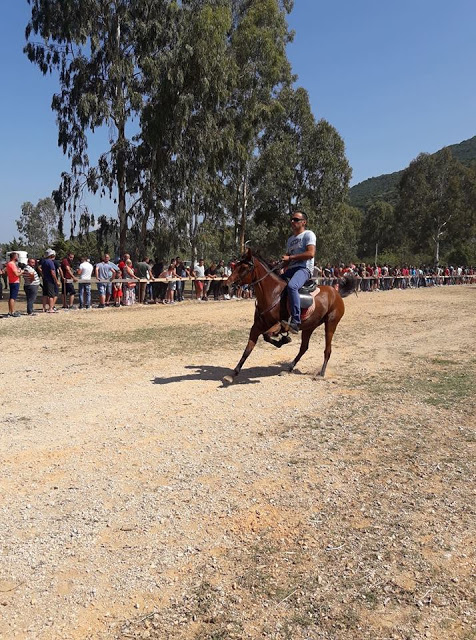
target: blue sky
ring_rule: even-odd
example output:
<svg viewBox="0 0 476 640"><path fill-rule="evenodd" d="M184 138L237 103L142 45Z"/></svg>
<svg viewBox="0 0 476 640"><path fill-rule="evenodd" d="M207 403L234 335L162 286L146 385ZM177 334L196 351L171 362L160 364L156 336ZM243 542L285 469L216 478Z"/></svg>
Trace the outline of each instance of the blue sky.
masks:
<svg viewBox="0 0 476 640"><path fill-rule="evenodd" d="M472 0L400 0L396 2L377 0L295 0L295 8L289 19L290 26L295 30L295 41L289 48L289 56L299 84L309 91L314 116L328 120L345 139L347 155L353 170L353 184L370 177L402 169L422 151L430 152L476 135L476 92L475 79L476 53L476 2ZM23 55L24 31L29 15L27 0L9 0L3 9L0 27L0 59L3 91L0 103L0 242L10 241L17 233L15 223L24 201L36 202L58 186L61 172L68 169L68 161L57 146L56 124L50 108L52 94L58 89L55 78L43 76ZM116 215L113 202L94 200L92 206L96 214Z"/></svg>

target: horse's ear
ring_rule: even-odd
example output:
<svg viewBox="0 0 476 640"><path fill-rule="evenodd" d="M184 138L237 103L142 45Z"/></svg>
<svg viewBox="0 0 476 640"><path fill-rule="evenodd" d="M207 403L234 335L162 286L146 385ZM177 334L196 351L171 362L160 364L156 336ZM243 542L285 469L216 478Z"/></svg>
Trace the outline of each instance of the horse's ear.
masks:
<svg viewBox="0 0 476 640"><path fill-rule="evenodd" d="M252 251L250 247L247 247L246 256L248 260L249 258L249 261L252 257Z"/></svg>

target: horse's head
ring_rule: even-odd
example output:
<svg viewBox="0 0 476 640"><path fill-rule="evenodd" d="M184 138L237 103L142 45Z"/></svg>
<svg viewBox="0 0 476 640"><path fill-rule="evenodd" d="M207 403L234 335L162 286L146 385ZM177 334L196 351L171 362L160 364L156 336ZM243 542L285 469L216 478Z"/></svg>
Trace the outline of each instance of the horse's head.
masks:
<svg viewBox="0 0 476 640"><path fill-rule="evenodd" d="M249 247L246 252L236 264L234 269L225 284L228 286L233 283L244 284L251 284L253 279L252 274L255 268L254 259L251 249Z"/></svg>

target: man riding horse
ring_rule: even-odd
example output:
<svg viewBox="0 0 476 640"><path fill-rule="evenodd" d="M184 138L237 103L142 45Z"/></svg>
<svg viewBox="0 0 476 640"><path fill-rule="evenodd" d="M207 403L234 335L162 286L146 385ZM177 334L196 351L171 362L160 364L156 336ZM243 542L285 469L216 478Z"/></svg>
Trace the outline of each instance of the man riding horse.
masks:
<svg viewBox="0 0 476 640"><path fill-rule="evenodd" d="M281 321L282 326L285 330L295 334L299 333L300 327L301 313L300 300L298 291L312 275L314 266L314 259L316 247L316 237L313 231L306 229L307 217L305 212L298 210L292 213L290 221L292 226L293 235L288 238L287 245L287 253L281 258L286 267L283 277L288 280L287 289L291 315L288 321Z"/></svg>

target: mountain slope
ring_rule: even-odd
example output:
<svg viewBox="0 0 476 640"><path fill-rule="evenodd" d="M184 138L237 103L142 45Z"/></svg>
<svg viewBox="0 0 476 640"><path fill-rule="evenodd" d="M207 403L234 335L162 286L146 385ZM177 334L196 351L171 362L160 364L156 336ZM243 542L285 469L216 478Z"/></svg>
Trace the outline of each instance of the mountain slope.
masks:
<svg viewBox="0 0 476 640"><path fill-rule="evenodd" d="M364 208L369 201L383 200L392 204L395 204L398 198L398 185L404 170L402 170L389 174L384 174L380 176L367 179L352 187L349 192L350 204L355 207ZM448 146L448 148L459 161L466 166L476 161L476 136L457 144ZM441 151L435 152L435 155Z"/></svg>

